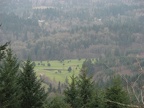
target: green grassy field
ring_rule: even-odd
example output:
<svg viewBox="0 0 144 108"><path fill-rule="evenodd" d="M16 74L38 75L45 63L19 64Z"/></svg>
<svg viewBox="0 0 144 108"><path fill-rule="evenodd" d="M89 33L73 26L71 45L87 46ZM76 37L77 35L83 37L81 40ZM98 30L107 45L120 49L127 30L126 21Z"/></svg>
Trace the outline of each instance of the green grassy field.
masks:
<svg viewBox="0 0 144 108"><path fill-rule="evenodd" d="M77 60L79 59L71 59L69 60L65 60L61 62L56 60L52 61L35 61L35 72L36 72L38 76L43 75L47 76L50 80L58 82L60 81L61 82L65 82L66 76L69 80L69 77L73 74L78 75L82 66L82 62L83 63L85 59ZM69 66L70 67L72 68L71 72L68 71ZM49 66L48 67L48 62L51 65Z"/></svg>

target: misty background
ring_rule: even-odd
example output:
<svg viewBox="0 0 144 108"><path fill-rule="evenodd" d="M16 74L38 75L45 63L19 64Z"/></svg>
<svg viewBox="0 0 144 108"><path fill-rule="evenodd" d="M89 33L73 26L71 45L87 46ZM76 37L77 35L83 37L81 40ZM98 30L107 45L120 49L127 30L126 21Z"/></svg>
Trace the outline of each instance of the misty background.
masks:
<svg viewBox="0 0 144 108"><path fill-rule="evenodd" d="M131 56L133 57L138 56L143 57L144 55L144 17L144 2L141 0L0 0L0 23L2 23L2 27L0 29L0 43L2 44L8 41L11 41L11 46L14 51L20 59L25 59L30 56L33 60L40 60L61 59L84 58L102 58L114 56Z"/></svg>

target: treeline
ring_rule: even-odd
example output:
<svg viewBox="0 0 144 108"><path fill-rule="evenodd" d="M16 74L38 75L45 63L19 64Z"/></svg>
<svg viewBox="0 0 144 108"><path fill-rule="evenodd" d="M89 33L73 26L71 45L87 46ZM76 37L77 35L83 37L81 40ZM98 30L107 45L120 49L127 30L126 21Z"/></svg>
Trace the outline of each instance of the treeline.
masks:
<svg viewBox="0 0 144 108"><path fill-rule="evenodd" d="M78 77L73 75L71 77L71 82L66 84L67 85L63 92L54 94L51 93L43 87L42 86L42 82L37 77L35 72L34 71L34 65L29 59L25 62L21 64L20 62L15 55L13 55L11 48L7 48L8 43L4 44L6 45L1 45L0 48L0 102L0 107L3 108L57 108L109 108L141 108L140 106L144 104L141 102L138 103L136 99L135 94L128 94L132 92L130 92L123 86L122 81L120 76L115 76L111 77L107 83L104 83L108 85L103 87L99 86L95 81L93 81L91 74L87 74L88 70L86 63L84 63L80 73ZM138 79L141 76L137 76Z"/></svg>

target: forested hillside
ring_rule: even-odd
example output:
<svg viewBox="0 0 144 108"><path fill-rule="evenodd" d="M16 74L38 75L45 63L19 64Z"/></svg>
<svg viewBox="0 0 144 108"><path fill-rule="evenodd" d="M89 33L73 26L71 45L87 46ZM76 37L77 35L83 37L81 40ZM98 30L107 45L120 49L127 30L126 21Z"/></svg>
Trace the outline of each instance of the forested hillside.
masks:
<svg viewBox="0 0 144 108"><path fill-rule="evenodd" d="M3 5L3 7L9 7L11 11L7 10L0 12L0 21L2 25L0 32L0 41L3 43L11 40L11 45L15 52L21 59L25 59L28 55L34 60L38 60L69 58L84 58L103 57L123 55L129 56L130 55L134 56L138 55L142 56L144 51L143 45L144 35L143 37L144 31L144 14L143 1L126 0L117 0L113 1L109 0L100 1L98 0L86 2L76 3L76 1L67 1L51 1L51 3L46 3L44 6L44 1L40 1L36 3L32 1L21 3L23 2L18 1L4 2L8 5ZM24 6L27 6L24 11ZM20 5L23 4L23 6ZM15 7L16 5L17 9Z"/></svg>
<svg viewBox="0 0 144 108"><path fill-rule="evenodd" d="M109 79L105 79L108 77L103 76L106 82L102 82L100 79L101 82L95 82L92 75L90 75L89 71L93 71L92 66L90 64L90 60L86 60L83 65L79 75L77 76L73 75L70 77L72 82L58 83L58 87L54 88L52 84L44 87L41 79L37 78L36 74L34 71L34 63L29 60L22 62L18 61L18 58L14 55L12 50L8 47L9 43L5 44L0 46L0 108L7 108L11 107L16 108L26 108L24 107L31 108L73 108L114 108L143 108L144 103L143 102L143 77L144 77L142 73L134 77L126 76L119 76L117 75L109 76L108 75ZM143 70L140 71L143 72ZM124 79L124 81L121 80Z"/></svg>
<svg viewBox="0 0 144 108"><path fill-rule="evenodd" d="M0 78L0 108L143 108L144 106L144 42L144 0L0 0Z"/></svg>

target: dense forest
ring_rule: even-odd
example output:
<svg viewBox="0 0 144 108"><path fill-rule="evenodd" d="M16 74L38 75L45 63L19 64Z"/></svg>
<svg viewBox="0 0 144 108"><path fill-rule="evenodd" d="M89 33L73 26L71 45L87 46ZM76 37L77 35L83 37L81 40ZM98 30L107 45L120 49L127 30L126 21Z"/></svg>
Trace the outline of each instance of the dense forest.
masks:
<svg viewBox="0 0 144 108"><path fill-rule="evenodd" d="M0 76L0 108L143 108L144 104L144 74L143 70L144 66L144 9L144 1L140 0L48 0L0 0ZM66 59L79 59L77 60L85 59L82 65L81 71L80 71L78 76L72 75L69 80L66 77L65 82L57 82L47 81L50 76L38 77L34 70L35 63L31 61L39 61L40 65L42 65L42 61L57 60L61 62ZM73 70L69 66L68 71ZM52 64L46 64L50 66Z"/></svg>
<svg viewBox="0 0 144 108"><path fill-rule="evenodd" d="M29 58L27 61L23 62L18 61L18 58L13 54L12 50L8 47L9 43L5 44L0 46L0 102L0 107L3 108L59 108L143 108L143 74L136 75L135 77L130 77L115 75L109 77L109 79L104 79L107 81L105 82L96 82L92 79L93 77L92 72L91 74L92 68L92 66L88 66L90 61L85 61L83 65L80 73L79 76L72 75L71 78L71 82L69 83L65 83L63 84L59 83L57 88L54 89L51 84L47 87L49 88L43 87L43 82L42 80L37 78L36 74L34 71L34 64ZM122 81L122 78L124 78L125 82ZM130 82L130 86L128 81L132 81Z"/></svg>
<svg viewBox="0 0 144 108"><path fill-rule="evenodd" d="M57 2L59 1L51 1L47 7L41 6L45 1L38 2L28 1L31 3L25 1L21 2L14 2L10 3L4 7L5 11L0 12L0 21L3 25L0 32L1 35L0 40L3 44L4 43L11 40L11 46L16 53L21 59L26 59L28 55L34 60L64 59L73 58L94 58L98 57L119 56L119 55L126 56L134 56L138 55L143 56L144 49L143 48L143 34L144 24L143 1L126 0L128 1L118 0L113 1L109 0L101 1L97 0L89 2L85 0L85 2L79 2L68 0L70 1ZM5 9L9 5L11 12ZM13 7L18 7L16 9ZM29 4L29 6L26 4L27 3ZM20 5L23 4L23 6Z"/></svg>

